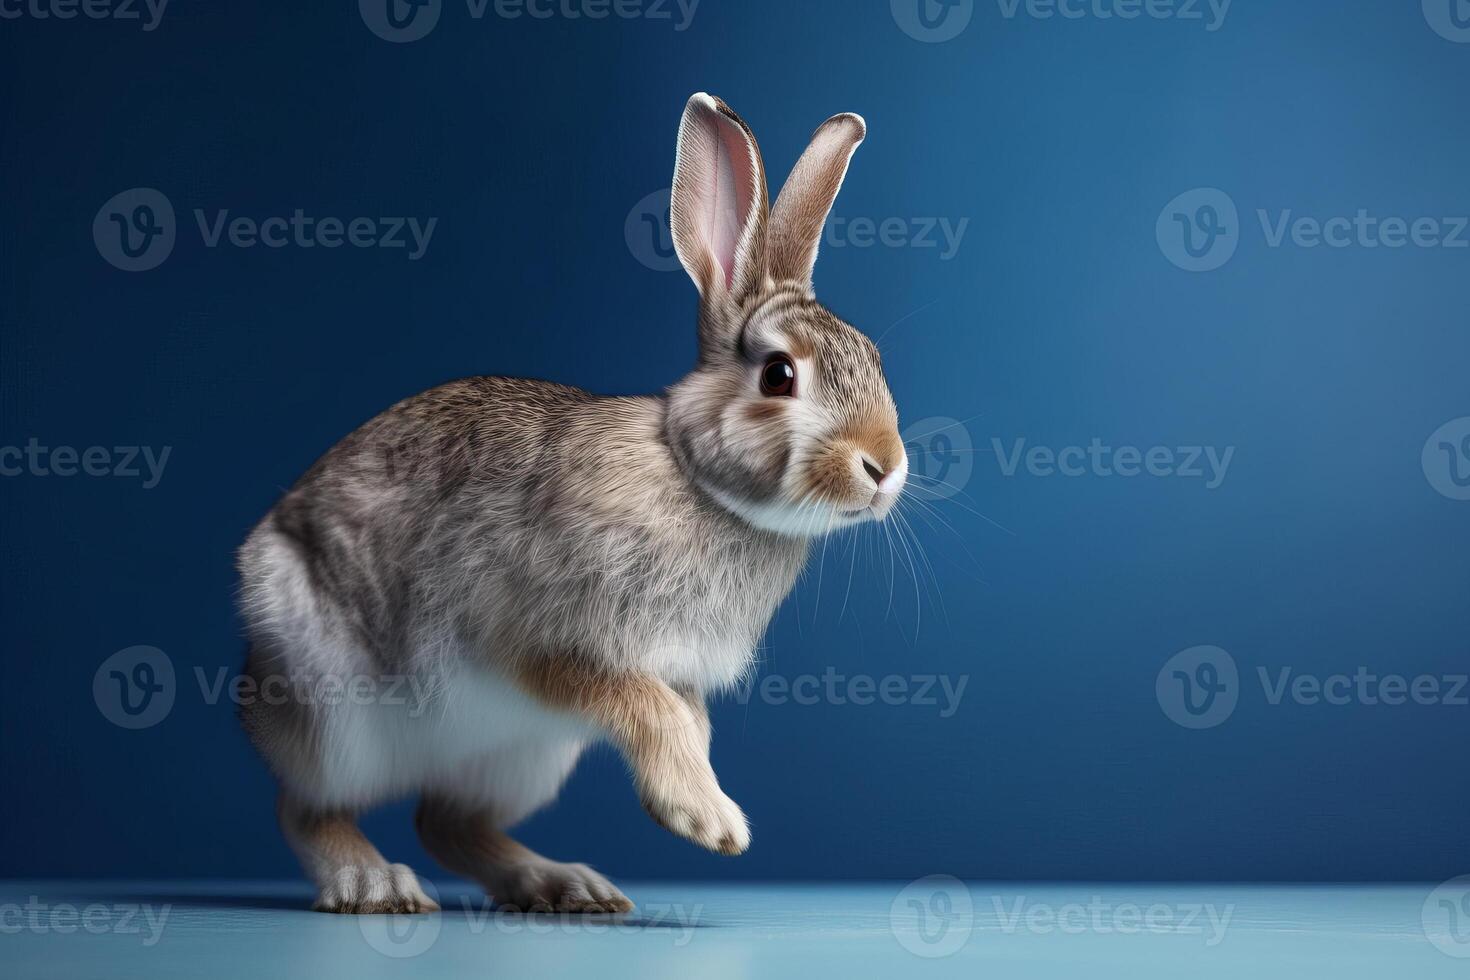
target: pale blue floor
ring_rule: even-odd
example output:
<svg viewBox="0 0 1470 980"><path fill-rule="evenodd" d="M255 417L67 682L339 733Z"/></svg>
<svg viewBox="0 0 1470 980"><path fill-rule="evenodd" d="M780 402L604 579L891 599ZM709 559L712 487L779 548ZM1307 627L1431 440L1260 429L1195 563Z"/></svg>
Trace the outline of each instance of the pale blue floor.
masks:
<svg viewBox="0 0 1470 980"><path fill-rule="evenodd" d="M347 917L312 913L304 886L284 883L192 883L0 882L0 975L9 978L125 978L205 980L390 977L556 978L560 977L799 980L860 977L1067 978L1301 978L1412 980L1469 976L1470 932L1434 924L1455 909L1430 897L1434 886L1162 886L959 883L949 880L848 885L695 885L680 883L622 883L639 910L620 918L495 913L467 886L442 886L440 915Z"/></svg>

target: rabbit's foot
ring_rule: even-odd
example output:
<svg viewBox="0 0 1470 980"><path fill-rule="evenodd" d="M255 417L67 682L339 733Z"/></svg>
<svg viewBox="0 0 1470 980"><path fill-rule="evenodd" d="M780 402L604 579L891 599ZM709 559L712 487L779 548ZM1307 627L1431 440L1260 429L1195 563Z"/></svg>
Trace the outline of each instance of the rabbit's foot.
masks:
<svg viewBox="0 0 1470 980"><path fill-rule="evenodd" d="M579 863L561 863L538 857L532 860L506 865L497 869L496 879L487 888L498 907L511 911L545 912L622 913L633 909L633 903L605 877L586 865Z"/></svg>
<svg viewBox="0 0 1470 980"><path fill-rule="evenodd" d="M674 782L670 785L647 788L643 795L643 805L653 819L668 830L714 852L726 855L739 855L749 847L751 837L746 817L738 805L722 792L711 772L707 779Z"/></svg>
<svg viewBox="0 0 1470 980"><path fill-rule="evenodd" d="M439 905L424 892L414 872L402 863L380 866L347 865L337 869L331 880L323 886L314 906L317 911L352 914L416 913L439 911Z"/></svg>

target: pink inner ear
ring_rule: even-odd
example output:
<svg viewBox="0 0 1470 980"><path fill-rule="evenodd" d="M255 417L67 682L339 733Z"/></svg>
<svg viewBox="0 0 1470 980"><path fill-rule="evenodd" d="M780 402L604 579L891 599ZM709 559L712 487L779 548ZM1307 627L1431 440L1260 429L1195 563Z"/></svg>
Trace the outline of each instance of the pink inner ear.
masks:
<svg viewBox="0 0 1470 980"><path fill-rule="evenodd" d="M726 288L733 286L741 236L751 212L754 180L752 161L743 130L735 123L723 116L717 116L715 120L717 149L711 170L706 238L709 247L722 271Z"/></svg>

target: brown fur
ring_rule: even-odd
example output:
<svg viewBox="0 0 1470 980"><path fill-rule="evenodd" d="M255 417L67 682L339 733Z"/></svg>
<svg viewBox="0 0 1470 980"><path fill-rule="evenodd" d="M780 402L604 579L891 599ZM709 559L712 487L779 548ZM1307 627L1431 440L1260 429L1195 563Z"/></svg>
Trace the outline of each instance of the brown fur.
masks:
<svg viewBox="0 0 1470 980"><path fill-rule="evenodd" d="M413 872L402 864L389 864L358 828L355 816L343 811L323 811L310 808L283 794L278 801L277 811L283 834L319 890L315 908L319 911L360 914L436 912L440 906L423 892Z"/></svg>
<svg viewBox="0 0 1470 980"><path fill-rule="evenodd" d="M628 762L645 809L661 824L695 840L711 837L711 848L725 854L740 854L748 843L748 834L743 842L737 829L717 827L720 802L733 806L719 788L708 758L710 728L703 698L681 694L653 676L635 673L616 673L593 667L574 657L553 657L525 665L517 679L527 692L549 706L579 715L606 732Z"/></svg>
<svg viewBox="0 0 1470 980"><path fill-rule="evenodd" d="M472 810L437 796L425 796L416 812L415 823L425 848L442 866L476 881L506 910L617 913L630 911L634 904L607 880L584 864L563 864L549 860L516 841L499 829L492 815L482 810Z"/></svg>

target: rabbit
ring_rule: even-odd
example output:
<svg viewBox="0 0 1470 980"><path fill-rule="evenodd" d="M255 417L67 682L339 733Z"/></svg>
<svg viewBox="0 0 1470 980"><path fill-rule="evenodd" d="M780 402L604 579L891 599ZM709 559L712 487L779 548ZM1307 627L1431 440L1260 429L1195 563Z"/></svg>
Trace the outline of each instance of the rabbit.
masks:
<svg viewBox="0 0 1470 980"><path fill-rule="evenodd" d="M722 790L709 761L710 727L705 698L747 676L763 633L803 567L811 541L835 529L885 518L903 490L909 465L876 345L814 300L812 270L827 215L867 126L858 114L837 114L820 126L770 209L761 155L750 128L721 100L700 92L688 100L679 128L669 216L676 253L699 291L698 363L660 397L603 397L551 382L500 377L458 379L402 401L351 433L314 464L250 533L239 553L242 614L249 640L245 672L261 692L309 681L311 697L254 697L240 708L243 727L279 782L278 815L283 833L317 889L316 910L344 913L417 912L438 908L411 868L388 862L357 828L356 814L380 802L417 794L416 827L428 853L444 867L479 884L500 907L616 914L634 906L608 879L584 864L554 862L517 843L505 830L553 800L586 747L606 739L625 757L643 807L661 826L713 852L740 855L752 839L746 816ZM352 697L354 682L407 677L412 695Z"/></svg>

